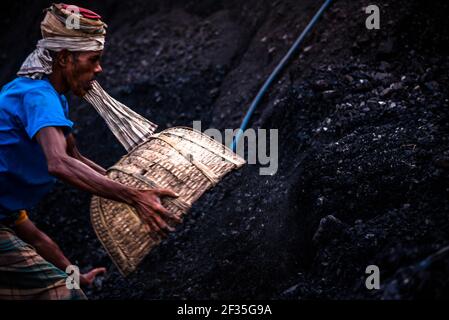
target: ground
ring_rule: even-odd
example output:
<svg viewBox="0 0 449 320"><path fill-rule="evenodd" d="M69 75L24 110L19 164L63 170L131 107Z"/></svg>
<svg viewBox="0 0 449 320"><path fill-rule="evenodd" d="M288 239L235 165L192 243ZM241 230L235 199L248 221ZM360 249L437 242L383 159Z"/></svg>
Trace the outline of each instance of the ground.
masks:
<svg viewBox="0 0 449 320"><path fill-rule="evenodd" d="M449 156L449 111L448 107L449 63L447 47L449 4L444 1L376 1L381 13L381 30L366 30L364 8L373 1L339 0L329 8L254 114L250 127L279 130L279 167L276 175L260 176L258 165L248 165L229 175L195 204L183 224L146 258L137 271L127 278L121 277L96 238L89 221L89 195L61 183L31 214L32 219L58 243L70 259L84 270L105 265L109 273L86 292L91 299L381 299L443 298L449 294L449 258L445 255L431 256L449 244L449 172L435 165L435 160ZM321 4L313 0L183 1L119 1L109 0L87 5L88 1L78 1L102 14L109 26L100 82L110 94L163 128L179 125L192 126L192 120L201 120L203 128L237 128L257 91ZM26 10L17 2L6 5L0 18L0 84L8 82L39 38L38 25L47 1L24 1ZM106 167L113 164L125 153L101 119L87 103L71 97L71 114L82 153ZM381 276L381 290L366 290L367 265L378 265Z"/></svg>

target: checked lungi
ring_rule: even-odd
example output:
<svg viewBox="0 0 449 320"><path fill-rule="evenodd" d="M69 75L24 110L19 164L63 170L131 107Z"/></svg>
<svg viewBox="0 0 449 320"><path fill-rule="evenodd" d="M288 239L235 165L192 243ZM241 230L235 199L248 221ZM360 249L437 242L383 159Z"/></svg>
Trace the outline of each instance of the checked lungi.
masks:
<svg viewBox="0 0 449 320"><path fill-rule="evenodd" d="M68 289L66 285L67 274L42 258L33 247L21 240L12 229L5 225L0 223L0 300L4 299L9 300L82 300L87 299L82 290L78 289Z"/></svg>

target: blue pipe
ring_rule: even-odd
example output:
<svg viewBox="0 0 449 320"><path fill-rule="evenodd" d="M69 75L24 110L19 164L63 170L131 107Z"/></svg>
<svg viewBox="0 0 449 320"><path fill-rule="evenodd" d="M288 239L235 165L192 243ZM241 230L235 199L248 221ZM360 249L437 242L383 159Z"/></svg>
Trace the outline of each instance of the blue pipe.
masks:
<svg viewBox="0 0 449 320"><path fill-rule="evenodd" d="M231 148L235 153L237 145L240 140L243 133L245 131L251 117L256 108L261 101L264 95L274 80L277 76L282 70L290 59L294 54L306 36L311 30L327 7L331 4L332 0L326 0L319 10L316 13L309 23L284 57L276 67L264 84L253 101L244 118L242 122L238 132L231 145Z"/></svg>

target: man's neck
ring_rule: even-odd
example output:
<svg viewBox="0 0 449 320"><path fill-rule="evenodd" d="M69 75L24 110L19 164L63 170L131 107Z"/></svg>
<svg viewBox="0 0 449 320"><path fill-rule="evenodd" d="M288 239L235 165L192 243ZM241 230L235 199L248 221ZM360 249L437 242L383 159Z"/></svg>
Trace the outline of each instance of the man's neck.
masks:
<svg viewBox="0 0 449 320"><path fill-rule="evenodd" d="M64 94L68 92L69 91L69 87L67 83L60 72L56 71L53 71L48 77L50 82L56 91L60 94Z"/></svg>

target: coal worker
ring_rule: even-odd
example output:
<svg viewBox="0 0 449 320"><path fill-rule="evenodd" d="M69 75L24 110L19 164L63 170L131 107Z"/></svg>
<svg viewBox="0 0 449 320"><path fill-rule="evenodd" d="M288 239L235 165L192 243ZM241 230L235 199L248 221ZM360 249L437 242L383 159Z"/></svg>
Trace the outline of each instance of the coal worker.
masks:
<svg viewBox="0 0 449 320"><path fill-rule="evenodd" d="M77 276L65 273L73 268L56 243L34 225L28 217L27 211L37 204L42 197L50 191L56 178L95 195L129 204L135 207L141 218L159 233L164 234L170 229L165 219L172 216L161 204L161 196L176 196L172 191L163 189L141 190L128 187L107 178L105 169L81 155L77 148L71 129L73 124L68 115L68 104L64 94L70 91L81 98L91 87L93 79L102 71L100 63L105 40L106 26L99 15L89 10L56 3L46 10L45 17L41 24L42 39L38 41L36 49L25 60L18 73L18 77L4 86L0 94L0 299L86 299L81 287L91 284L98 275L105 272L105 268L96 268L79 276L79 282L72 282Z"/></svg>

